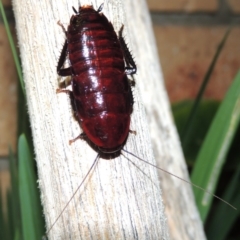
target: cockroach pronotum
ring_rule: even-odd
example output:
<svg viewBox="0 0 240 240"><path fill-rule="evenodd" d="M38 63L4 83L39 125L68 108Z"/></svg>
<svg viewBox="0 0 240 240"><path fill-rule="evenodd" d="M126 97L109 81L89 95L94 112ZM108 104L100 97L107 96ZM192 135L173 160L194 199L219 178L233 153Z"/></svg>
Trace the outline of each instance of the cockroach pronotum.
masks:
<svg viewBox="0 0 240 240"><path fill-rule="evenodd" d="M73 195L61 212L50 228L47 233L51 230L81 186L89 173L97 162L100 157L116 156L124 151L139 159L192 185L208 193L206 190L162 169L123 149L125 143L129 133L132 132L129 127L130 123L130 118L133 108L133 99L131 87L135 81L127 79L127 75L132 75L136 73L137 69L136 65L122 35L123 29L122 25L118 37L114 30L113 26L101 12L103 5L102 3L99 8L95 11L91 5L80 6L78 12L73 6L74 15L70 18L70 23L67 30L60 24L66 35L66 39L57 66L57 71L60 76L71 76L71 81L72 91L64 89L58 89L57 93L64 92L69 94L75 117L84 131L78 137L70 141L70 144L79 138L86 140L98 153L96 158L90 169ZM69 68L62 68L68 54L70 64ZM216 198L226 202L213 194Z"/></svg>

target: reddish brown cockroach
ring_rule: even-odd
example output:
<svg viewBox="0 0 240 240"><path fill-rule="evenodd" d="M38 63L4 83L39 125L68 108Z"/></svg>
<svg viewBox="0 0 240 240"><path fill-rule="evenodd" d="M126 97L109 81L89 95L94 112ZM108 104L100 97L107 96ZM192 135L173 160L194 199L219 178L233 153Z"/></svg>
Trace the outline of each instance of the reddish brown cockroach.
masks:
<svg viewBox="0 0 240 240"><path fill-rule="evenodd" d="M72 92L68 90L58 90L58 92L68 92L70 96L75 115L83 131L78 138L84 138L101 153L115 153L120 151L129 134L130 116L132 112L133 102L131 87L127 75L136 73L136 65L128 49L122 36L123 26L119 32L119 37L117 37L112 25L105 16L101 12L103 3L96 12L92 6L81 6L78 13L73 7L73 11L77 14L72 16L66 34L66 39L57 67L57 71L60 76L72 76L71 80ZM62 67L65 61L68 52L71 67L63 69ZM127 65L125 68L124 59Z"/></svg>
<svg viewBox="0 0 240 240"><path fill-rule="evenodd" d="M129 132L134 132L129 129L130 121L130 117L133 107L133 99L131 85L135 82L129 80L126 76L135 74L137 70L136 65L129 50L122 36L123 25L119 32L119 37L115 32L113 26L101 12L103 4L96 11L89 5L79 7L79 12L73 7L73 11L77 14L72 16L67 31L63 28L66 35L66 40L61 53L57 67L57 71L60 76L71 76L71 81L72 91L64 89L58 89L57 93L64 92L69 94L76 119L79 123L83 131L78 137L70 141L70 143L74 142L77 138L85 139L98 153L97 157L83 180L50 228L47 233L51 230L86 179L88 175L95 165L100 157L116 156L124 151L144 162L200 189L208 193L208 191L158 167L131 153L123 149L125 143L128 136ZM66 68L62 68L67 56L68 53L70 63L70 67ZM214 196L232 207L231 205L210 192Z"/></svg>
<svg viewBox="0 0 240 240"><path fill-rule="evenodd" d="M71 81L72 91L64 89L58 89L57 93L64 92L69 94L75 117L84 131L78 137L69 141L71 143L80 138L85 140L99 153L87 174L69 202L70 202L100 157L107 158L112 158L118 156L128 136L129 132L134 132L129 129L130 122L130 118L133 108L133 99L131 86L135 82L128 79L126 75L131 75L135 74L137 70L136 65L129 50L122 36L123 26L121 27L118 37L114 30L113 26L101 12L103 5L102 3L97 11L88 5L79 7L79 11L73 8L75 15L72 16L67 30L61 25L66 35L66 39L57 66L57 71L60 76L71 76ZM68 54L70 63L70 67L62 68ZM51 227L48 231L48 233L57 221L67 206L67 204Z"/></svg>

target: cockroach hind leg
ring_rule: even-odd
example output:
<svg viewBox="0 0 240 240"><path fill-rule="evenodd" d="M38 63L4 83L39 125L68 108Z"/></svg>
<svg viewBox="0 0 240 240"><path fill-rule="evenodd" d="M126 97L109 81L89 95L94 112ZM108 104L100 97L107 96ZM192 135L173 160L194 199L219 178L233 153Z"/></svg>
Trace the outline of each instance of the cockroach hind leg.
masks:
<svg viewBox="0 0 240 240"><path fill-rule="evenodd" d="M134 130L130 130L129 128L129 133L136 135L138 133Z"/></svg>
<svg viewBox="0 0 240 240"><path fill-rule="evenodd" d="M128 75L132 75L136 73L136 68L132 67L125 67L125 73Z"/></svg>
<svg viewBox="0 0 240 240"><path fill-rule="evenodd" d="M132 75L136 73L137 72L137 68L131 53L129 50L127 45L122 34L124 26L125 25L122 25L119 31L119 41L122 51L124 55L124 59L126 63L125 72L128 75Z"/></svg>
<svg viewBox="0 0 240 240"><path fill-rule="evenodd" d="M80 135L73 139L69 140L69 145L70 145L74 142L79 139L86 140L87 136L85 133L81 133Z"/></svg>
<svg viewBox="0 0 240 240"><path fill-rule="evenodd" d="M63 76L71 76L72 74L72 67L64 68L62 68L65 62L68 52L67 53L68 48L68 44L66 39L62 49L59 60L58 59L57 67L57 71L58 75Z"/></svg>

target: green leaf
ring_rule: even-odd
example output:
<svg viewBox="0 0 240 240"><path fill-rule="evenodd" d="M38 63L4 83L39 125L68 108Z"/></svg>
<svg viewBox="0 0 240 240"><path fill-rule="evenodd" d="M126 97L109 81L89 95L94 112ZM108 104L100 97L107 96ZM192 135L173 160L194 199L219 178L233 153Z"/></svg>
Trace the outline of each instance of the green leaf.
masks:
<svg viewBox="0 0 240 240"><path fill-rule="evenodd" d="M14 233L14 240L21 240L21 235L19 229L16 229Z"/></svg>
<svg viewBox="0 0 240 240"><path fill-rule="evenodd" d="M222 103L218 110L216 115L206 137L198 155L196 163L192 173L191 178L192 182L204 188L208 191L214 193L218 179L220 174L227 155L228 151L238 127L240 116L240 71L235 78ZM212 202L213 196L201 191L194 189L196 201L202 220L205 221L209 211Z"/></svg>
<svg viewBox="0 0 240 240"><path fill-rule="evenodd" d="M217 206L212 214L212 216L206 229L207 238L210 239L215 239L222 240L227 239L227 235L230 231L231 230L234 223L239 216L240 214L240 191L239 193L240 186L239 182L240 174L240 162L229 184L227 189L223 195L223 199L232 203L238 210L235 210L229 209L229 206L220 202L218 202Z"/></svg>
<svg viewBox="0 0 240 240"><path fill-rule="evenodd" d="M199 150L203 142L212 121L217 110L219 106L219 102L211 100L205 100L200 103L197 111L195 120L192 125L191 131L189 135L190 141L189 140L185 146L184 155L189 169L191 172L191 168L194 164ZM187 118L188 117L193 105L193 101L188 100L180 103L175 103L172 107L172 109L177 129L180 134L185 125Z"/></svg>
<svg viewBox="0 0 240 240"><path fill-rule="evenodd" d="M17 161L10 147L9 150L9 164L10 168L11 184L11 189L9 199L9 207L8 216L9 214L8 221L11 226L12 226L11 233L13 236L13 233L21 228L20 215L19 196L19 187L18 174Z"/></svg>
<svg viewBox="0 0 240 240"><path fill-rule="evenodd" d="M3 5L2 6L2 1L0 1L0 10L3 20L6 30L9 41L13 56L14 60L17 70L18 76L20 80L21 85L24 96L26 96L25 91L24 83L22 73L20 62L18 56L14 42L10 29L6 16Z"/></svg>
<svg viewBox="0 0 240 240"><path fill-rule="evenodd" d="M185 124L185 126L180 133L181 140L183 149L185 151L189 142L191 141L192 129L194 124L197 119L197 114L199 107L200 102L207 86L218 58L222 50L229 35L231 29L228 29L225 33L223 38L220 43L209 67L208 70L205 75L203 81L199 90L188 118Z"/></svg>
<svg viewBox="0 0 240 240"><path fill-rule="evenodd" d="M22 221L23 235L25 240L40 239L44 232L43 228L43 224L41 210L39 202L39 195L37 190L36 181L36 177L34 172L33 161L26 138L23 133L19 138L18 148L19 160L19 183L20 201Z"/></svg>

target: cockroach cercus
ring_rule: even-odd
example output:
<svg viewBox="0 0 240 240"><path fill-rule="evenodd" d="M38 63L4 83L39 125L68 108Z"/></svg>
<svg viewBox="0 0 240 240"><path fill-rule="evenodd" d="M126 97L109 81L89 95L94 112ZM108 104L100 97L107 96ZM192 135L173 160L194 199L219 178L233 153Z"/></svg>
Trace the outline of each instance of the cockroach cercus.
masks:
<svg viewBox="0 0 240 240"><path fill-rule="evenodd" d="M57 71L60 76L71 76L71 81L72 91L64 89L58 89L56 93L68 93L70 98L75 117L79 123L83 131L78 137L69 141L72 143L79 138L86 140L98 152L97 156L88 172L70 199L49 229L46 234L46 236L56 223L87 177L90 172L97 163L100 157L107 158L105 157L113 158L118 155L123 151L150 165L170 174L206 192L206 190L162 169L123 149L125 143L129 133L136 133L129 129L130 122L130 118L133 108L133 99L131 87L135 82L128 79L127 75L134 75L137 71L137 67L122 35L123 29L123 25L120 30L118 36L114 30L113 26L102 12L103 5L102 3L96 11L90 5L80 6L78 12L73 6L74 15L70 18L70 23L67 30L59 23L67 36L57 66ZM68 68L62 68L68 54L70 65ZM214 197L220 198L214 195Z"/></svg>

